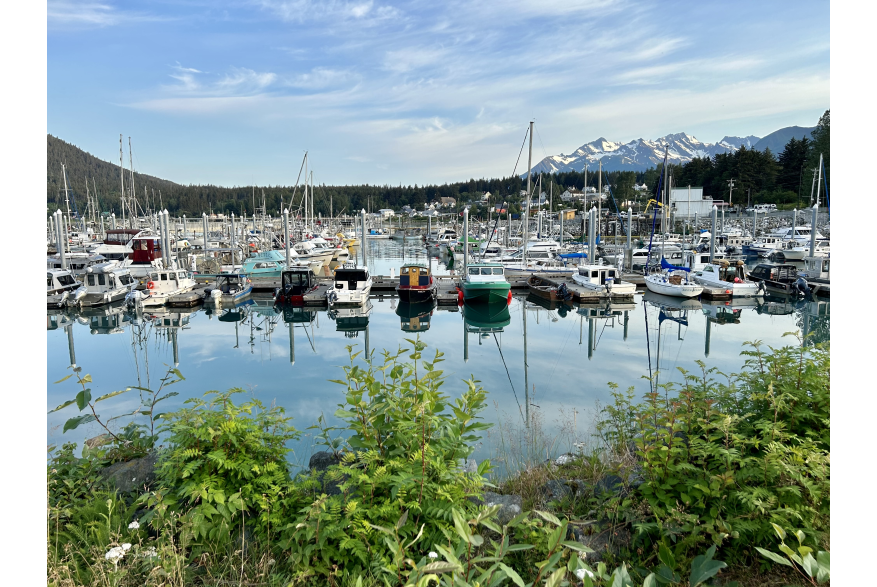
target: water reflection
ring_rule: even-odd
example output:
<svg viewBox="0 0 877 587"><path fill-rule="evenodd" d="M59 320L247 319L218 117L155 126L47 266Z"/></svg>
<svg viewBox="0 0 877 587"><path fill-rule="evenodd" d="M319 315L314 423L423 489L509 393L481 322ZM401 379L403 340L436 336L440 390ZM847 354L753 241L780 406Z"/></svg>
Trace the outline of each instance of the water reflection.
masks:
<svg viewBox="0 0 877 587"><path fill-rule="evenodd" d="M400 328L402 332L413 333L425 332L429 329L433 313L436 307L435 299L427 301L411 303L399 301L395 311L396 315L400 317Z"/></svg>

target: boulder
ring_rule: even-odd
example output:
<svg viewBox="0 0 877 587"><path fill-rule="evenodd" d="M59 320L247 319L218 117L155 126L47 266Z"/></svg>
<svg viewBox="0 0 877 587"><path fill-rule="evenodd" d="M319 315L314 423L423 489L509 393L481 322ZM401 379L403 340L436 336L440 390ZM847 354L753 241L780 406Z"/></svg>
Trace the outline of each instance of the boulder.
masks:
<svg viewBox="0 0 877 587"><path fill-rule="evenodd" d="M571 463L575 459L575 455L570 453L566 453L559 456L553 461L554 465L560 466Z"/></svg>
<svg viewBox="0 0 877 587"><path fill-rule="evenodd" d="M310 458L308 467L317 478L321 481L323 492L330 496L335 495L340 495L341 491L339 485L344 480L330 480L324 479L325 473L329 467L340 463L340 459L333 453L329 451L320 451L313 454Z"/></svg>
<svg viewBox="0 0 877 587"><path fill-rule="evenodd" d="M481 499L472 496L470 500L478 505L493 506L500 506L496 516L496 522L501 525L506 524L522 512L522 497L518 495L502 495L491 492L484 492Z"/></svg>
<svg viewBox="0 0 877 587"><path fill-rule="evenodd" d="M560 501L573 493L573 490L570 486L569 482L565 480L550 480L542 487L542 494L544 495L547 502L554 501Z"/></svg>
<svg viewBox="0 0 877 587"><path fill-rule="evenodd" d="M608 553L615 555L619 554L621 548L629 545L631 540L631 535L628 529L623 527L606 529L606 530L590 533L586 533L574 526L572 529L575 539L580 543L594 551L586 554L586 560L590 563L602 561Z"/></svg>
<svg viewBox="0 0 877 587"><path fill-rule="evenodd" d="M124 493L141 490L144 486L148 487L156 480L156 467L158 460L158 453L154 451L143 457L124 462L116 463L105 468L101 472L102 477L118 491Z"/></svg>
<svg viewBox="0 0 877 587"><path fill-rule="evenodd" d="M614 494L623 494L626 490L623 479L617 475L609 474L601 478L596 484L594 488L594 494L599 497L600 496L607 493Z"/></svg>
<svg viewBox="0 0 877 587"><path fill-rule="evenodd" d="M464 473L477 473L478 465L476 459L468 459L464 462L460 463L460 471Z"/></svg>

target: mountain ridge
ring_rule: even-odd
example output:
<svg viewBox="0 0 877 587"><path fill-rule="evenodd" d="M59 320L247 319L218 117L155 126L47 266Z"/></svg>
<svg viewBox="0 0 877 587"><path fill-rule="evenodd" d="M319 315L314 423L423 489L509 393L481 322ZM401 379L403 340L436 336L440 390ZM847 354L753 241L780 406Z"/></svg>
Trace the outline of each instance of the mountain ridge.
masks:
<svg viewBox="0 0 877 587"><path fill-rule="evenodd" d="M762 150L769 148L777 156L791 138L800 138L811 133L814 128L793 126L777 130L762 138L752 135L744 137L726 136L716 143L703 142L685 132L671 133L653 140L638 138L625 143L612 141L601 136L595 140L585 143L569 154L552 155L544 158L533 167L532 173L582 172L587 164L589 170L596 168L602 162L603 171L643 171L662 164L666 144L668 163L676 165L684 164L697 157L712 157L718 154L733 153L742 148ZM521 177L526 177L526 171Z"/></svg>

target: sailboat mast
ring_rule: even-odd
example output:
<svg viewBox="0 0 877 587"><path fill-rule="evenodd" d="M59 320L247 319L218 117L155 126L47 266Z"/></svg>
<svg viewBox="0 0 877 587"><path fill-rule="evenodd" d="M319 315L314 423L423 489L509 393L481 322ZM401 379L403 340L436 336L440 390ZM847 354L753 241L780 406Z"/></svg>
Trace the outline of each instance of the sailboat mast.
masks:
<svg viewBox="0 0 877 587"><path fill-rule="evenodd" d="M131 214L132 216L132 223L133 221L133 216L136 215L136 194L134 181L133 162L133 154L131 144L131 138L129 135L129 154L130 176L130 187L132 210Z"/></svg>
<svg viewBox="0 0 877 587"><path fill-rule="evenodd" d="M528 155L527 190L526 201L523 225L522 224L523 234L522 247L523 269L526 270L527 256L528 229L529 217L529 209L531 193L532 154L533 132L534 122L530 120L529 127L529 146Z"/></svg>
<svg viewBox="0 0 877 587"><path fill-rule="evenodd" d="M597 238L599 239L601 233L602 213L601 215L602 193L602 160L600 160L599 163L598 190L597 200L598 206L598 214L596 230ZM589 262L593 262L590 259Z"/></svg>
<svg viewBox="0 0 877 587"><path fill-rule="evenodd" d="M121 202L122 224L123 228L125 225L125 191L124 178L123 155L123 137L120 133L120 177L121 187L120 196Z"/></svg>

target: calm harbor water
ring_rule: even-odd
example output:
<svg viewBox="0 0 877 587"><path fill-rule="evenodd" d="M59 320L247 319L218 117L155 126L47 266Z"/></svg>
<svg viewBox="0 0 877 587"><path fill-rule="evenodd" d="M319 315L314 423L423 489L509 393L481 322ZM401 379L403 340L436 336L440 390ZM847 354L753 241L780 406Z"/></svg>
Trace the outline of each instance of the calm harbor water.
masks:
<svg viewBox="0 0 877 587"><path fill-rule="evenodd" d="M462 380L474 375L489 392L485 421L503 424L502 429L513 436L535 421L544 437L560 439L549 452L565 452L574 439L587 440L595 408L611 399L608 382L635 387L638 396L648 391L649 382L641 377L660 370L660 380L680 380L678 368L697 369L697 359L728 373L740 369L743 342L758 340L775 347L798 342L782 333L797 331L812 333L813 341L829 339L829 302L782 302L781 300L729 302L681 301L638 293L634 302L605 308L547 307L547 303L520 294L507 307L489 314L456 307L413 308L392 297L373 297L368 312L332 311L314 308L275 313L270 296L258 296L248 305L215 313L202 308L162 309L134 316L118 305L79 312L47 311L47 402L50 409L74 397L79 389L73 378L59 384L52 383L68 375L73 364L92 376L92 397L133 386L156 387L169 366L176 365L187 379L171 388L180 394L162 404L160 411L170 411L206 391L240 387L267 404L283 405L300 431L315 423L322 413L331 425L337 404L343 400L342 387L327 380L342 378L341 365L348 364L347 344L375 351L394 350L416 335L412 327L429 347L424 356L439 348L444 354L445 392L456 397L465 389ZM369 245L369 264L374 274L387 274L405 261L428 260L421 245L372 240ZM47 416L47 443L80 442L102 432L95 423L62 434L63 422L78 413L75 404ZM98 404L102 418L133 411L140 402L136 390ZM475 458L489 457L497 451L499 428L495 428L476 451ZM311 435L296 443L293 461L305 463L313 449ZM435 258L430 262L437 274L449 272Z"/></svg>

